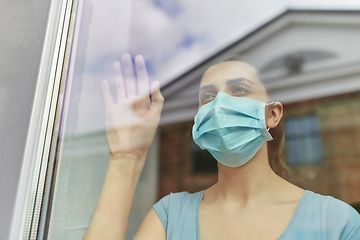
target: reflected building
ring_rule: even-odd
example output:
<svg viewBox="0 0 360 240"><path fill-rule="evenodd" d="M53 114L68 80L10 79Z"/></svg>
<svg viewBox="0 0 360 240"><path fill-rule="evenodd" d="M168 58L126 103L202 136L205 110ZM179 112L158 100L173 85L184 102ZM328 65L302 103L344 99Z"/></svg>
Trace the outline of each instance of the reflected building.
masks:
<svg viewBox="0 0 360 240"><path fill-rule="evenodd" d="M270 100L279 101L284 105L283 125L286 137L285 150L286 161L290 169L289 180L300 187L325 195L331 195L350 204L360 200L360 118L360 16L358 11L325 11L289 10L207 59L166 86L162 90L165 100L159 131L160 148L159 153L159 176L158 199L170 192L188 191L193 192L209 187L217 181L216 161L209 154L198 149L193 143L191 133L193 119L198 109L198 90L202 74L207 68L226 56L238 54L242 55L244 60L255 66L261 73L261 78L268 91Z"/></svg>

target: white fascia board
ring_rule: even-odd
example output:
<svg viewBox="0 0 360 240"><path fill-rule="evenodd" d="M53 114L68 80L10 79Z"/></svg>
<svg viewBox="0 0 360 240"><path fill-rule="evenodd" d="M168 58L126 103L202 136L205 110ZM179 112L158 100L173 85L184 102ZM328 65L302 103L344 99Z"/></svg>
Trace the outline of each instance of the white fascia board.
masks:
<svg viewBox="0 0 360 240"><path fill-rule="evenodd" d="M284 104L297 102L331 96L354 92L360 91L360 62L359 64L344 67L340 69L331 69L317 73L311 74L306 74L277 82L267 87L268 91L269 99L282 102Z"/></svg>
<svg viewBox="0 0 360 240"><path fill-rule="evenodd" d="M341 25L356 26L360 25L360 17L358 13L342 13L340 10L339 13L314 13L306 14L308 13L295 12L289 15L289 22L294 23L310 24L311 25L315 24L328 25Z"/></svg>
<svg viewBox="0 0 360 240"><path fill-rule="evenodd" d="M300 73L299 75L292 76L283 78L278 80L272 81L267 82L265 77L264 84L266 88L269 92L276 90L302 85L310 84L313 82L317 82L326 81L333 78L339 79L344 76L353 75L360 73L360 60L350 63L345 63L340 65L334 66L329 66L325 68L320 69L316 69L316 71Z"/></svg>

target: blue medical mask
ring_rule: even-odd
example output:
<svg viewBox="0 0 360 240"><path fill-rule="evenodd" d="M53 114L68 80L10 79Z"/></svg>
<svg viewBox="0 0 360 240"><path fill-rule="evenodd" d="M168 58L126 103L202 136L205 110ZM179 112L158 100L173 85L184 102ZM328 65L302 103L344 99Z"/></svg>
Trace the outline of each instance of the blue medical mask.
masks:
<svg viewBox="0 0 360 240"><path fill-rule="evenodd" d="M235 97L229 95L223 92L219 92L214 100L201 107L194 119L194 125L192 131L193 138L196 144L202 149L208 150L217 161L229 167L238 167L243 165L249 161L259 150L265 142L273 139L266 128L265 115L265 106L270 105L249 98Z"/></svg>

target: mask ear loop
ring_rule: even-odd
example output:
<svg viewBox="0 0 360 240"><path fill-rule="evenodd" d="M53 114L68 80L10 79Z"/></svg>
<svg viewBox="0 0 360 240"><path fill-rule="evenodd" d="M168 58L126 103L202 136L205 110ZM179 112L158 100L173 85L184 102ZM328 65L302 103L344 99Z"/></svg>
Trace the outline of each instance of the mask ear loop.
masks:
<svg viewBox="0 0 360 240"><path fill-rule="evenodd" d="M276 102L274 101L271 102L264 105L267 105L265 106L270 105L272 105ZM270 128L268 128L267 130L269 133Z"/></svg>

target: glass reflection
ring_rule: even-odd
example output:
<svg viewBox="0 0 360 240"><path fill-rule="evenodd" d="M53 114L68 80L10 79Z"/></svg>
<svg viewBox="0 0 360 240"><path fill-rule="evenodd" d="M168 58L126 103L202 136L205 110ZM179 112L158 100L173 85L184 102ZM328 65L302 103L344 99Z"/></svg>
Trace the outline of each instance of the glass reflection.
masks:
<svg viewBox="0 0 360 240"><path fill-rule="evenodd" d="M229 170L222 165L216 169L201 171L192 159L193 153L192 133L193 119L198 110L198 89L202 73L226 53L219 52L198 66L199 71L194 69L170 84L173 79L196 62L187 56L177 63L171 56L172 49L191 47L196 48L195 40L189 36L180 36L176 30L162 32L159 36L151 35L144 26L148 18L129 14L150 5L142 1L106 2L84 2L79 5L77 32L71 69L68 80L68 89L64 104L63 134L59 148L57 171L48 237L52 239L81 239L84 235L97 204L106 172L109 172L109 152L123 151L123 144L107 145L105 125L106 105L108 110L125 96L138 94L146 96L153 79L160 80L164 95L166 100L158 132L153 132L155 140L151 148L139 181L127 226L127 239L132 239L149 209L161 217L161 209L170 197L164 197L155 209L151 208L156 201L172 192L196 192L192 201L199 209L200 237L205 238L211 231L213 222L207 222L213 215L204 201L222 188L210 187L224 185L219 176L232 176ZM359 201L360 197L356 190L359 185L358 166L359 88L355 68L358 64L359 49L355 47L359 38L351 18L346 28L330 27L324 27L320 21L310 26L304 20L277 30L270 36L264 37L262 41L254 41L261 35L249 35L249 42L240 40L225 54L230 55L241 49L246 61L258 69L265 69L256 88L246 86L230 89L224 80L244 78L256 81L252 67L228 76L231 71L217 68L207 71L203 77L207 86L213 86L213 92L206 95L202 106L215 100L217 92L226 92L230 97L248 98L264 103L270 103L270 99L278 100L284 104L284 121L286 137L286 160L290 167L288 180L301 188L327 195L332 195L348 203ZM293 186L288 192L294 191L290 213L278 217L271 227L279 231L273 234L278 237L283 233L290 234L287 227L304 192ZM144 54L150 77L146 89L125 80L140 78L138 70L131 77L126 69L136 61L135 55ZM269 158L271 168L280 175L283 164L272 163L278 147L272 145L269 141L269 157L264 149L261 154ZM157 1L172 17L181 16L179 6ZM284 134L278 121L279 127L269 130L274 140L282 141ZM309 16L300 12L286 13L280 21L290 21L292 14L303 20ZM130 92L119 92L119 78L124 70L124 83ZM345 38L348 48L340 48L341 33L351 37ZM128 124L139 124L133 130L137 130L148 122L130 120ZM163 46L159 40L171 38L177 40ZM100 86L103 79L108 81L101 86L106 93L105 105ZM174 68L170 71L170 64L186 66L181 70ZM164 220L160 217L159 234L163 233ZM142 107L147 108L150 100L137 106L140 113ZM223 137L235 130L220 130ZM280 186L286 182L274 175ZM325 53L323 57L314 57L314 53ZM252 209L247 216L256 213L258 209ZM202 56L210 56L208 51L201 52ZM126 55L122 58L124 52L130 52L132 57ZM305 41L296 41L300 35ZM347 84L337 84L343 79ZM219 217L227 211L216 213ZM307 196L316 196L307 191ZM257 206L265 206L268 202L262 203ZM151 40L140 36L151 36ZM198 210L191 209L189 215ZM322 17L316 14L314 20ZM193 59L201 59L197 54ZM343 68L341 63L349 63ZM215 54L218 48L212 48ZM108 124L108 131L113 128ZM181 42L180 46L173 42ZM327 84L318 85L322 81ZM120 117L119 121L127 120Z"/></svg>

